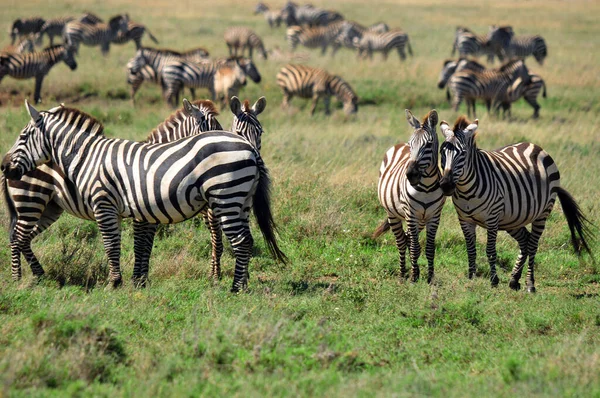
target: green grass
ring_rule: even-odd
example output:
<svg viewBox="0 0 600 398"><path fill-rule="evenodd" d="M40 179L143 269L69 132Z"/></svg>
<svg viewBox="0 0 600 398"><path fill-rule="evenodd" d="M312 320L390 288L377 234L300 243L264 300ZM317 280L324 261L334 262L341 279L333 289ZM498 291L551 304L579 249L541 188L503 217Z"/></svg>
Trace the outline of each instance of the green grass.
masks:
<svg viewBox="0 0 600 398"><path fill-rule="evenodd" d="M486 115L480 105L478 141L481 148L492 148L523 140L535 142L548 151L559 166L563 186L573 194L593 223L599 225L600 141L596 127L600 126L598 28L599 5L593 2L447 2L425 1L364 3L336 1L314 3L341 11L347 18L369 24L382 20L409 33L415 56L402 63L393 54L388 61L357 62L353 53L342 51L333 59L308 50L311 65L322 66L348 80L361 98L358 115L347 119L335 101L333 115L325 118L321 103L313 119L308 116L308 102L294 98L291 111L280 110L281 94L273 78L284 62L257 60L264 81L258 86L250 82L241 95L253 101L265 94L269 105L260 118L264 127L263 156L273 176L273 209L280 228L281 247L292 261L284 267L271 258L254 224L256 248L250 267L250 289L246 294L230 295L234 260L228 248L223 258L224 279L214 287L208 280L210 261L210 236L200 219L164 228L155 241L148 290L133 290L130 281L134 255L130 222L124 222L122 266L127 283L119 290L106 289L107 265L96 225L66 215L34 241L34 249L49 275L41 284L34 284L25 261L23 282L12 282L7 232L0 237L0 396L191 396L203 395L266 396L600 396L600 268L585 257L581 262L569 248L569 232L559 204L550 217L537 255L536 295L510 291L507 284L518 246L504 233L498 239L501 286L490 289L482 229L478 239L478 279L468 280L465 244L451 202L447 201L436 242L436 284L398 282L398 254L391 233L375 241L369 237L384 217L376 192L379 164L387 147L408 139L411 130L403 117L406 106L419 116L436 107L441 118L451 122L461 113L453 113L435 82L444 60L449 56L455 25L465 25L483 33L491 23L512 24L518 34L539 33L548 41L549 55L543 68L531 61L527 66L545 79L548 89L539 120L531 120L532 109L522 102L514 105L512 122ZM148 26L163 46L182 49L204 45L216 56L226 55L222 34L232 24L248 24L262 35L268 48L286 48L283 28L271 31L261 16L251 16L255 3L226 1L207 4L153 0L140 9L129 0L89 1L57 4L33 0L3 8L0 25L8 27L14 18L31 15L61 16L89 9L104 17L124 11ZM136 108L128 101L125 64L134 53L134 44L112 47L109 57L103 59L98 48L81 48L75 73L59 64L44 81L41 110L63 103L80 108L104 122L108 136L140 140L171 112L161 101L159 87L147 85L140 90ZM4 79L0 85L0 149L7 151L28 119L21 102L33 92L33 82ZM218 118L223 126L230 125L231 115L226 111ZM2 206L0 217L7 225L7 214Z"/></svg>

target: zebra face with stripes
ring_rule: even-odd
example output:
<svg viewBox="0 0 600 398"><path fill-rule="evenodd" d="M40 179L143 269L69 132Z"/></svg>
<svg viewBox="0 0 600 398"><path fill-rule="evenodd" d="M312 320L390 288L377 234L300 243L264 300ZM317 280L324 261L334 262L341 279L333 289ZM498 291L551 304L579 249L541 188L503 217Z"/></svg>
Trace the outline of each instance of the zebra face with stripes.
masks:
<svg viewBox="0 0 600 398"><path fill-rule="evenodd" d="M20 134L16 142L11 149L5 156L0 167L0 171L2 171L7 179L18 180L25 174L40 165L50 161L50 145L44 133L44 117L25 99L25 104L31 120Z"/></svg>
<svg viewBox="0 0 600 398"><path fill-rule="evenodd" d="M444 195L449 196L453 195L457 184L463 176L466 164L469 162L471 153L475 146L474 141L478 123L477 118L473 123L469 123L463 115L456 122L452 131L447 122L442 121L440 127L445 139L441 146L441 154L442 176L440 183Z"/></svg>
<svg viewBox="0 0 600 398"><path fill-rule="evenodd" d="M422 177L429 176L434 173L438 173L437 166L438 138L435 130L438 120L438 115L436 110L430 111L422 123L412 114L410 110L405 110L408 123L415 129L408 143L410 148L410 157L407 167L406 176L410 184L416 187L421 181Z"/></svg>
<svg viewBox="0 0 600 398"><path fill-rule="evenodd" d="M234 96L231 99L230 104L230 108L234 116L232 123L231 131L243 137L253 145L258 151L260 154L261 146L261 137L263 133L263 128L257 117L266 107L266 100L264 96L259 98L251 108L247 99L242 104L238 98Z"/></svg>
<svg viewBox="0 0 600 398"><path fill-rule="evenodd" d="M140 48L136 53L136 55L127 63L127 67L130 73L135 74L139 72L141 68L148 64L148 62L147 57L146 57L144 52L144 48Z"/></svg>
<svg viewBox="0 0 600 398"><path fill-rule="evenodd" d="M456 61L448 60L447 59L444 63L443 69L440 73L438 80L438 87L439 89L443 89L446 85L449 79L455 72L457 68L458 64Z"/></svg>

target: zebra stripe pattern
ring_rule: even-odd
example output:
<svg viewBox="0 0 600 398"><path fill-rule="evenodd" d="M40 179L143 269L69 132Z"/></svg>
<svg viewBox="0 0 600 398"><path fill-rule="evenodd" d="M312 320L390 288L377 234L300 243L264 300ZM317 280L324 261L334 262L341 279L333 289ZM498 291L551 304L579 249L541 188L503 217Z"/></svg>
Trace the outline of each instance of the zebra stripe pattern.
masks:
<svg viewBox="0 0 600 398"><path fill-rule="evenodd" d="M323 56L326 52L328 46L333 44L344 26L344 22L342 21L325 26L310 27L294 26L289 27L286 32L287 41L291 51L293 52L299 44L308 48L320 48ZM333 55L337 49L335 45Z"/></svg>
<svg viewBox="0 0 600 398"><path fill-rule="evenodd" d="M264 59L267 59L267 54L262 39L252 30L247 27L237 27L231 27L226 30L224 34L224 38L228 48L230 57L244 56L245 49L248 49L248 57L252 58L253 51L255 48Z"/></svg>
<svg viewBox="0 0 600 398"><path fill-rule="evenodd" d="M126 15L118 15L110 19L108 23L98 23L93 25L77 21L72 21L66 24L63 33L63 41L66 45L75 47L77 52L81 43L87 46L100 46L103 55L108 54L111 41L115 39L119 33L127 34L129 17Z"/></svg>
<svg viewBox="0 0 600 398"><path fill-rule="evenodd" d="M519 58L524 59L529 56L533 56L541 66L547 56L547 46L545 40L539 35L533 35L515 36L512 27L509 26L499 27L492 25L488 36L491 44L496 48L503 52L508 58Z"/></svg>
<svg viewBox="0 0 600 398"><path fill-rule="evenodd" d="M533 118L539 118L540 105L537 101L538 94L543 90L542 96L546 99L546 88L544 80L538 75L534 74L529 75L530 81L527 85L521 78L516 79L512 86L507 91L506 96L500 105L502 105L504 115L508 110L509 118L510 116L510 112L511 104L523 97L527 103L533 107L534 111Z"/></svg>
<svg viewBox="0 0 600 398"><path fill-rule="evenodd" d="M439 143L436 131L438 116L435 110L430 111L421 122L407 109L406 116L409 123L414 130L408 144L399 144L388 149L381 165L378 186L379 201L387 213L387 220L374 232L374 239L391 227L395 237L400 256L400 278L408 278L405 255L406 249L409 244L412 270L412 281L418 281L420 274L418 260L421 250L418 237L421 230L426 227L427 236L425 253L428 261L428 282L433 281L434 273L435 239L445 198L440 187L440 172L438 166L438 151ZM406 233L402 224L403 220L406 224Z"/></svg>
<svg viewBox="0 0 600 398"><path fill-rule="evenodd" d="M110 280L115 287L122 283L120 264L120 218L133 218L136 222L149 224L174 223L186 220L209 208L220 221L223 231L231 244L236 258L236 267L232 289L235 293L247 285L247 267L253 244L248 221L249 211L252 206L263 234L274 239L274 225L270 209L268 173L256 149L244 139L228 132L208 132L163 144L150 144L105 138L101 124L86 114L74 109L59 107L40 113L27 103L27 107L32 120L23 130L12 149L3 160L1 170L8 179L17 180L40 164L50 162L57 165L67 181L72 185L98 224L109 260ZM285 257L274 240L268 244L278 259L285 261ZM82 158L70 156L74 148L88 155ZM134 269L134 277L146 279L145 275L136 275ZM134 245L139 246L141 241L135 240Z"/></svg>
<svg viewBox="0 0 600 398"><path fill-rule="evenodd" d="M396 49L402 61L406 59L405 47L408 47L408 53L412 56L413 54L408 35L404 32L396 30L383 33L369 32L364 33L361 38L354 38L354 44L357 49L359 57L368 57L373 60L373 52L381 52L385 60L387 60L388 53L394 49Z"/></svg>
<svg viewBox="0 0 600 398"><path fill-rule="evenodd" d="M125 44L130 41L134 41L138 50L142 47L141 41L144 34L147 33L149 37L154 43L158 44L158 40L154 37L147 27L141 24L132 21L128 21L127 30L126 32L119 31L116 37L111 40L112 43L117 44Z"/></svg>
<svg viewBox="0 0 600 398"><path fill-rule="evenodd" d="M246 74L238 62L236 62L233 66L225 65L220 66L217 70L214 77L214 91L216 100L220 101L223 107L231 98L239 93L240 88L246 85Z"/></svg>
<svg viewBox="0 0 600 398"><path fill-rule="evenodd" d="M14 45L16 40L21 37L29 35L38 33L41 29L45 22L44 18L36 17L24 19L18 19L14 21L11 27L10 33L11 39L11 45Z"/></svg>
<svg viewBox="0 0 600 398"><path fill-rule="evenodd" d="M299 6L291 1L288 1L282 10L282 17L286 22L287 26L298 25L319 26L326 26L330 24L344 20L343 16L339 13L335 11L318 8L308 5Z"/></svg>
<svg viewBox="0 0 600 398"><path fill-rule="evenodd" d="M73 51L61 45L50 47L42 51L26 54L0 54L0 82L4 76L8 75L16 79L27 79L35 77L35 85L34 100L36 103L41 101L41 89L43 80L53 66L59 62L63 61L68 65L71 70L75 70L77 67Z"/></svg>
<svg viewBox="0 0 600 398"><path fill-rule="evenodd" d="M73 17L62 17L60 18L55 18L46 20L40 31L35 34L35 40L37 46L41 46L43 41L43 37L45 34L49 36L50 46L53 46L55 36L62 37L62 35L65 25L76 19Z"/></svg>
<svg viewBox="0 0 600 398"><path fill-rule="evenodd" d="M333 47L333 55L342 46L355 50L354 42L354 38L360 39L367 32L382 34L390 30L388 25L382 22L377 23L367 27L360 24L354 21L344 21L343 25L339 33L332 43Z"/></svg>
<svg viewBox="0 0 600 398"><path fill-rule="evenodd" d="M326 115L330 113L329 106L331 96L335 96L343 103L344 113L349 114L356 113L358 109L358 98L353 90L347 82L338 76L332 75L322 69L314 68L303 65L288 64L281 69L277 75L277 83L282 90L284 96L282 104L283 107L288 107L290 101L293 96L297 96L301 98L312 98L312 103L310 111L311 115L314 114L319 98L323 97Z"/></svg>
<svg viewBox="0 0 600 398"><path fill-rule="evenodd" d="M26 37L17 42L16 46L12 45L8 45L4 47L0 53L15 53L19 54L32 53L36 50L35 49L34 43L32 39L28 37Z"/></svg>
<svg viewBox="0 0 600 398"><path fill-rule="evenodd" d="M454 43L451 55L454 56L455 52L458 51L460 57L465 58L469 56L475 57L486 56L489 63L493 63L495 54L499 57L500 61L504 61L504 57L502 53L497 53L492 43L488 40L488 36L475 34L474 32L467 28L459 25L456 30Z"/></svg>
<svg viewBox="0 0 600 398"><path fill-rule="evenodd" d="M260 2L256 6L254 14L263 14L265 19L271 28L278 27L280 26L283 19L282 16L282 12L277 10L270 10L268 6L264 3Z"/></svg>
<svg viewBox="0 0 600 398"><path fill-rule="evenodd" d="M475 226L487 228L487 245L486 252L490 266L490 278L492 286L498 286L499 280L496 271L496 238L499 230L507 231L518 243L520 252L512 272L509 286L516 290L520 289L519 282L524 265L528 257L527 284L528 292L535 292L534 264L540 238L544 230L546 221L558 196L571 231L572 242L578 254L581 247L590 252L587 241L590 237L586 219L572 196L560 186L560 175L557 167L550 155L537 145L525 142L507 146L495 151L487 151L478 148L475 139L478 121L471 123L463 116L458 119L453 129L443 120L441 127L445 140L441 148L443 174L440 184L445 195L451 195L466 242L469 266L469 279L475 275L476 265ZM525 227L531 223L531 232Z"/></svg>

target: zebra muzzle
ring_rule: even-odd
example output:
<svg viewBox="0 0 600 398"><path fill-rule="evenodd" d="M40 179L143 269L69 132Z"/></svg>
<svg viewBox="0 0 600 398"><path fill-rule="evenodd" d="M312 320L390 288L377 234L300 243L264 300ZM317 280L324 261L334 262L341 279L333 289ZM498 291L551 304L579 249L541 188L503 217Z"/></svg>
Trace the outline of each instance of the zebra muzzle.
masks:
<svg viewBox="0 0 600 398"><path fill-rule="evenodd" d="M0 170L8 180L18 180L22 177L23 173L21 169L18 167L13 167L10 162L10 161L6 162L3 162L0 166Z"/></svg>
<svg viewBox="0 0 600 398"><path fill-rule="evenodd" d="M419 184L421 178L421 174L418 169L417 164L417 163L413 161L408 165L406 173L406 176L408 180L411 185L415 186Z"/></svg>
<svg viewBox="0 0 600 398"><path fill-rule="evenodd" d="M453 179L444 176L440 181L440 186L444 195L446 196L450 196L454 194L455 188L455 183L451 180Z"/></svg>

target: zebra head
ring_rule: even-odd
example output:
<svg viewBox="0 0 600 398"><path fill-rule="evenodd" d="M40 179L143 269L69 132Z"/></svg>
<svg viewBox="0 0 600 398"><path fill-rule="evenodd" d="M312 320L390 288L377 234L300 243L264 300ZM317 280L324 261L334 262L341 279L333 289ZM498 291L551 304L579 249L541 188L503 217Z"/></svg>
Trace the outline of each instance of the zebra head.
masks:
<svg viewBox="0 0 600 398"><path fill-rule="evenodd" d="M183 98L184 111L187 117L194 118L196 122L194 126L192 135L202 132L217 130L224 130L216 118L216 116L219 114L214 104L209 100L197 100L192 103L190 103L187 99Z"/></svg>
<svg viewBox="0 0 600 398"><path fill-rule="evenodd" d="M449 79L456 71L458 64L458 62L450 60L446 60L442 69L439 75L438 82L438 88L443 89L446 85Z"/></svg>
<svg viewBox="0 0 600 398"><path fill-rule="evenodd" d="M255 83L260 83L262 78L256 66L252 60L248 58L240 58L236 60L236 61L243 70L248 77Z"/></svg>
<svg viewBox="0 0 600 398"><path fill-rule="evenodd" d="M441 154L442 176L440 183L444 195L451 196L454 192L458 181L463 177L465 166L470 160L470 155L475 147L475 133L478 127L478 119L471 123L464 116L460 116L457 120L452 131L447 122L442 121L440 127L445 139L441 146Z"/></svg>
<svg viewBox="0 0 600 398"><path fill-rule="evenodd" d="M25 174L40 165L50 160L50 143L46 134L43 115L39 112L25 100L26 107L31 119L20 134L17 140L11 149L5 156L1 163L0 168L6 178L10 180L18 180Z"/></svg>
<svg viewBox="0 0 600 398"><path fill-rule="evenodd" d="M141 68L148 64L148 60L143 47L137 51L135 56L128 61L127 67L130 73L137 74Z"/></svg>
<svg viewBox="0 0 600 398"><path fill-rule="evenodd" d="M265 3L261 2L260 2L256 5L255 9L254 14L260 14L265 12L269 10L269 8Z"/></svg>
<svg viewBox="0 0 600 398"><path fill-rule="evenodd" d="M66 45L63 52L62 56L62 60L68 65L71 70L76 70L77 68L77 63L75 59L76 48L73 46Z"/></svg>
<svg viewBox="0 0 600 398"><path fill-rule="evenodd" d="M422 176L431 176L437 173L437 153L439 144L436 132L436 128L438 120L438 115L436 110L431 110L424 118L422 123L414 116L410 110L406 109L406 117L409 124L414 130L409 140L410 156L407 167L406 176L409 182L412 186L416 186L420 183Z"/></svg>
<svg viewBox="0 0 600 398"><path fill-rule="evenodd" d="M230 99L230 108L234 116L231 129L232 132L241 136L251 143L258 151L260 154L261 146L261 138L263 130L262 126L257 117L266 107L266 100L264 96L259 98L251 108L247 99L243 104L239 102L241 101L235 96Z"/></svg>
<svg viewBox="0 0 600 398"><path fill-rule="evenodd" d="M128 14L124 14L122 15L117 15L111 18L108 23L112 32L119 32L125 35L128 31L129 20L129 16Z"/></svg>

